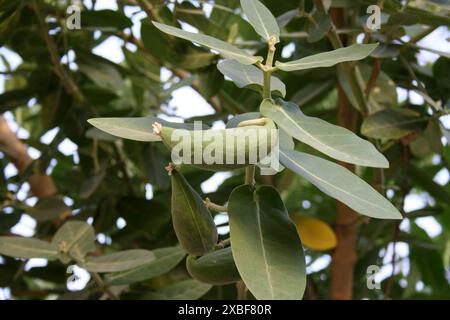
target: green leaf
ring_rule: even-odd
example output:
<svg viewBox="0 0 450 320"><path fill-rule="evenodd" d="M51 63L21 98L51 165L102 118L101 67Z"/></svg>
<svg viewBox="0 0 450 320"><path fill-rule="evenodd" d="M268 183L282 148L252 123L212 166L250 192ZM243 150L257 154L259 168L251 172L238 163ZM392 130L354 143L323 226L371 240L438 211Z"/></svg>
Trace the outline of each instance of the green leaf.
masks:
<svg viewBox="0 0 450 320"><path fill-rule="evenodd" d="M278 26L281 28L283 28L287 26L293 19L299 16L299 11L298 9L295 9L287 11L276 18Z"/></svg>
<svg viewBox="0 0 450 320"><path fill-rule="evenodd" d="M89 128L86 132L85 135L87 138L94 139L102 141L109 141L109 142L118 140L119 139L115 136L109 134L95 127L91 127L93 128Z"/></svg>
<svg viewBox="0 0 450 320"><path fill-rule="evenodd" d="M426 120L417 112L410 109L397 108L393 109L385 109L368 116L362 124L361 129L362 134L368 137L380 139L399 139L411 133L421 130Z"/></svg>
<svg viewBox="0 0 450 320"><path fill-rule="evenodd" d="M19 258L29 259L34 258L42 258L50 260L56 260L58 254L56 246L45 241L40 240L31 238L27 238L19 237L11 236L13 237L0 237L0 254L3 255Z"/></svg>
<svg viewBox="0 0 450 320"><path fill-rule="evenodd" d="M240 275L248 288L257 299L272 300L296 300L302 298L306 283L306 268L302 245L295 226L288 216L287 211L278 193L273 187L263 186L255 190L251 186L243 185L233 190L228 205L230 224L230 236L233 256Z"/></svg>
<svg viewBox="0 0 450 320"><path fill-rule="evenodd" d="M217 65L217 67L222 74L230 78L239 88L243 88L248 87L252 89L256 86L258 92L262 93L262 89L264 84L264 78L262 70L261 70L254 66L248 65L244 65L234 60L224 60ZM283 97L286 95L286 88L284 83L279 79L273 76L271 78L271 91L275 91L275 93Z"/></svg>
<svg viewBox="0 0 450 320"><path fill-rule="evenodd" d="M95 118L87 120L93 126L112 135L127 139L139 141L161 141L161 138L153 133L152 123L158 122L164 126L175 128L179 128L190 129L194 126L190 124L172 123L156 117L148 116L149 117L125 118Z"/></svg>
<svg viewBox="0 0 450 320"><path fill-rule="evenodd" d="M200 298L206 294L212 287L212 285L203 283L196 280L189 279L170 285L159 290L154 292L148 292L143 294L139 294L136 296L132 294L130 298L134 299L149 300L196 300Z"/></svg>
<svg viewBox="0 0 450 320"><path fill-rule="evenodd" d="M334 50L333 51L325 52L310 56L297 60L285 63L277 61L275 65L281 70L286 71L294 71L314 68L329 67L344 62L360 60L365 58L370 55L373 50L379 45L377 44L356 44L351 46Z"/></svg>
<svg viewBox="0 0 450 320"><path fill-rule="evenodd" d="M285 102L280 99L275 104L270 100L264 100L261 106L261 113L265 116L273 120L277 125L295 138L302 142L307 144L329 156L339 160L364 166L379 167L389 167L389 164L385 157L369 142L360 138L352 132L342 127L333 125L319 118L309 117L303 114L296 104Z"/></svg>
<svg viewBox="0 0 450 320"><path fill-rule="evenodd" d="M323 192L340 201L359 213L370 217L384 219L402 219L402 215L398 211L389 201L376 191L366 182L342 166L315 156L293 150L280 150L280 160L283 165L309 181Z"/></svg>
<svg viewBox="0 0 450 320"><path fill-rule="evenodd" d="M149 263L155 260L155 255L150 251L139 249L135 249L131 250L127 250L114 253L102 256L89 258L86 263L81 266L91 272L118 272L135 268Z"/></svg>
<svg viewBox="0 0 450 320"><path fill-rule="evenodd" d="M215 66L211 66L199 73L198 79L200 83L200 93L205 99L209 99L214 96L218 94L222 87L224 83L224 79L223 75L219 72Z"/></svg>
<svg viewBox="0 0 450 320"><path fill-rule="evenodd" d="M60 196L52 196L40 199L30 210L30 215L38 221L45 221L59 217L62 214L67 211L70 211L70 209L64 202L63 198Z"/></svg>
<svg viewBox="0 0 450 320"><path fill-rule="evenodd" d="M61 253L59 257L62 262L66 263L70 261L70 258L63 253L66 252L73 258L77 260L82 260L86 254L95 250L95 233L92 226L83 221L68 221L57 231L52 240L52 244L57 247L59 252Z"/></svg>
<svg viewBox="0 0 450 320"><path fill-rule="evenodd" d="M33 97L34 93L31 88L23 88L21 89L15 89L6 91L0 94L0 113L6 112L19 106L24 105Z"/></svg>
<svg viewBox="0 0 450 320"><path fill-rule="evenodd" d="M96 191L103 181L107 172L104 170L99 170L101 171L97 172L90 177L86 180L84 182L81 186L79 193L80 198L83 199L87 199Z"/></svg>
<svg viewBox="0 0 450 320"><path fill-rule="evenodd" d="M330 16L326 13L318 11L314 11L312 15L314 22L309 21L308 28L308 36L307 41L310 43L316 42L322 39L328 32L331 27L331 20Z"/></svg>
<svg viewBox="0 0 450 320"><path fill-rule="evenodd" d="M223 57L236 60L243 64L253 64L264 59L257 57L249 55L245 51L235 47L228 43L210 36L194 33L188 32L184 30L156 22L153 21L153 24L161 31L174 36L200 44L214 50L218 51Z"/></svg>
<svg viewBox="0 0 450 320"><path fill-rule="evenodd" d="M119 72L120 68L119 66L107 60L95 55L89 54L79 53L80 56L77 61L80 71L84 73L88 77L99 87L105 89L115 92L121 89L123 85L123 79L121 73Z"/></svg>
<svg viewBox="0 0 450 320"><path fill-rule="evenodd" d="M83 25L82 28L86 29L90 27L104 31L114 31L121 30L132 27L133 23L130 19L119 11L107 10L87 10L83 12L81 21Z"/></svg>
<svg viewBox="0 0 450 320"><path fill-rule="evenodd" d="M184 258L185 254L179 247L170 247L154 250L153 253L156 260L140 266L126 271L114 273L107 275L106 280L111 284L115 285L128 284L153 278L166 273L171 270Z"/></svg>
<svg viewBox="0 0 450 320"><path fill-rule="evenodd" d="M276 42L279 42L280 30L276 20L268 8L263 5L260 1L256 0L241 0L241 6L250 23L259 35L267 41L274 35L276 39Z"/></svg>

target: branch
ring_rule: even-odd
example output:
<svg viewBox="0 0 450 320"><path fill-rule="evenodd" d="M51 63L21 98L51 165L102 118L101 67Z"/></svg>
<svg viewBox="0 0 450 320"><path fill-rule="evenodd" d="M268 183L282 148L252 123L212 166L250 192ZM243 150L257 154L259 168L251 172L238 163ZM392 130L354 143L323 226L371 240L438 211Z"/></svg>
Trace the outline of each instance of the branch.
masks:
<svg viewBox="0 0 450 320"><path fill-rule="evenodd" d="M368 110L368 106L365 97L364 91L356 73L357 67L356 65L354 66L348 62L343 62L341 65L344 73L348 81L353 94L357 102L361 109L360 112L367 115ZM338 9L334 8L331 12L332 19L333 21L327 35L334 49L343 48L343 44L340 38L336 28L336 24L342 24L343 20L342 9ZM322 0L315 0L315 5L318 11L322 12L326 14L326 10ZM343 26L339 25L337 26L340 28Z"/></svg>
<svg viewBox="0 0 450 320"><path fill-rule="evenodd" d="M151 62L161 65L164 64L160 61L149 52L148 51L140 40L135 38L132 34L128 35L120 32L116 35L121 39L134 45L143 53L145 58ZM166 66L174 75L178 77L182 80L190 77L190 73L183 70L167 66ZM206 101L212 106L215 111L220 112L222 108L220 99L216 95ZM191 88L195 90L196 92L200 93L200 83L197 79L191 84Z"/></svg>
<svg viewBox="0 0 450 320"><path fill-rule="evenodd" d="M18 139L16 135L9 127L7 123L1 115L0 118L0 149L17 169L21 175L25 173L26 170L33 160L32 159L27 152L26 146ZM50 196L56 193L56 188L51 177L41 174L34 173L29 176L28 181L30 185L30 189L33 194L38 197L41 198Z"/></svg>
<svg viewBox="0 0 450 320"><path fill-rule="evenodd" d="M36 1L34 0L32 4L32 7L35 13L40 26L42 30L44 40L47 46L51 61L53 65L55 74L58 76L67 92L75 98L80 104L84 104L85 100L80 90L69 74L64 68L61 64L57 48L53 42L49 34L48 26L43 17L39 7Z"/></svg>

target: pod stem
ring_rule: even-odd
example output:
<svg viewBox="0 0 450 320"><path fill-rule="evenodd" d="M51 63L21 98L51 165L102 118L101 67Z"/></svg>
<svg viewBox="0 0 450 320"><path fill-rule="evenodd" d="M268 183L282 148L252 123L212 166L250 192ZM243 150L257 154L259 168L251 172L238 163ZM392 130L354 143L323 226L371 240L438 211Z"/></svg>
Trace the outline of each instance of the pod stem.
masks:
<svg viewBox="0 0 450 320"><path fill-rule="evenodd" d="M273 62L275 54L276 48L275 46L276 42L276 38L272 36L268 41L268 52L265 64L262 69L264 74L263 93L263 98L266 99L271 99L271 75L273 71Z"/></svg>
<svg viewBox="0 0 450 320"><path fill-rule="evenodd" d="M253 126L263 126L267 123L267 119L265 118L257 118L259 119L255 119L247 120L243 121L238 124L238 127Z"/></svg>
<svg viewBox="0 0 450 320"><path fill-rule="evenodd" d="M229 246L230 246L231 243L230 238L226 238L228 239L225 239L216 244L216 250L220 250L225 248Z"/></svg>
<svg viewBox="0 0 450 320"><path fill-rule="evenodd" d="M205 205L205 206L209 209L219 212L227 212L228 210L226 206L221 206L214 203L208 198L207 198L203 201Z"/></svg>
<svg viewBox="0 0 450 320"><path fill-rule="evenodd" d="M238 281L236 284L238 299L239 300L247 300L247 290L248 290L244 282L242 281Z"/></svg>
<svg viewBox="0 0 450 320"><path fill-rule="evenodd" d="M155 121L152 125L153 132L154 134L159 136L161 134L162 126L160 123L156 122Z"/></svg>
<svg viewBox="0 0 450 320"><path fill-rule="evenodd" d="M175 169L176 171L176 167L175 164L171 163L169 163L165 168L165 169L168 173L169 176L173 174L172 173Z"/></svg>
<svg viewBox="0 0 450 320"><path fill-rule="evenodd" d="M255 170L255 166L253 165L248 167L247 166L245 173L245 184L253 186L255 181L254 182Z"/></svg>
<svg viewBox="0 0 450 320"><path fill-rule="evenodd" d="M90 272L91 275L95 282L104 293L112 300L118 300L118 298L110 289L104 282L100 276L95 272Z"/></svg>

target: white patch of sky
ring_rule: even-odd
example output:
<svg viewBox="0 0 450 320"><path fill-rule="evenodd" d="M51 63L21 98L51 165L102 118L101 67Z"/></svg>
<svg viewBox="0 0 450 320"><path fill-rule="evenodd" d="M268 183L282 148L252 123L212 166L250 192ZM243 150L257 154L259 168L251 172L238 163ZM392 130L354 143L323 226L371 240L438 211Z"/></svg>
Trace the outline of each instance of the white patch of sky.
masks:
<svg viewBox="0 0 450 320"><path fill-rule="evenodd" d="M433 181L443 186L444 186L448 183L450 179L450 175L448 170L445 168L443 168L434 176Z"/></svg>
<svg viewBox="0 0 450 320"><path fill-rule="evenodd" d="M422 217L415 219L415 223L420 227L426 231L429 236L433 238L438 236L442 233L442 228L440 224L438 223L434 217L428 216L430 217Z"/></svg>
<svg viewBox="0 0 450 320"><path fill-rule="evenodd" d="M447 27L441 26L424 38L420 40L417 44L422 47L430 48L436 50L447 53L450 52L450 42L445 40L449 38L450 33ZM438 59L440 55L424 50L420 50L417 55L418 61L420 65L425 65L429 63L432 63Z"/></svg>
<svg viewBox="0 0 450 320"><path fill-rule="evenodd" d="M404 210L407 213L425 208L428 204L432 204L433 202L429 194L424 192L418 193L413 190L412 192L405 197L405 201Z"/></svg>
<svg viewBox="0 0 450 320"><path fill-rule="evenodd" d="M119 217L116 221L116 226L118 229L122 229L127 225L126 220L121 217Z"/></svg>
<svg viewBox="0 0 450 320"><path fill-rule="evenodd" d="M400 271L403 275L407 275L409 272L410 264L408 256L409 256L409 245L404 242L397 242L395 245L395 274L398 274ZM383 264L380 269L380 271L376 273L375 278L375 282L379 283L392 275L393 266L392 261L394 249L394 243L389 243L386 249L381 250L379 254L380 257L383 258Z"/></svg>
<svg viewBox="0 0 450 320"><path fill-rule="evenodd" d="M295 50L295 48L296 48L294 43L289 43L289 44L283 47L282 54L281 53L282 58L286 59L290 57L291 57Z"/></svg>
<svg viewBox="0 0 450 320"><path fill-rule="evenodd" d="M76 265L73 265L68 267L68 273L71 273L73 277L69 277L69 280L73 280L67 282L67 289L70 291L79 291L85 288L86 285L89 281L91 277L90 276L89 272L82 268Z"/></svg>
<svg viewBox="0 0 450 320"><path fill-rule="evenodd" d="M111 237L107 236L104 234L102 233L100 233L96 235L96 239L100 244L104 244L108 245L112 244L112 241Z"/></svg>
<svg viewBox="0 0 450 320"><path fill-rule="evenodd" d="M312 262L308 263L306 270L307 270L307 274L312 274L310 273L318 272L326 268L330 265L331 261L331 256L329 255L324 255L322 256L321 256Z"/></svg>
<svg viewBox="0 0 450 320"><path fill-rule="evenodd" d="M153 199L153 188L151 184L146 184L145 187L145 197L148 201L149 200Z"/></svg>
<svg viewBox="0 0 450 320"><path fill-rule="evenodd" d="M48 260L46 259L37 258L33 258L28 260L24 268L26 272L33 268L38 267L43 267L47 266L48 262Z"/></svg>
<svg viewBox="0 0 450 320"><path fill-rule="evenodd" d="M7 300L11 299L11 290L8 288L0 288L0 300Z"/></svg>
<svg viewBox="0 0 450 320"><path fill-rule="evenodd" d="M37 224L35 219L34 219L30 216L26 214L22 214L22 215L18 223L11 229L11 233L25 237L30 237L34 236L35 232L35 228Z"/></svg>
<svg viewBox="0 0 450 320"><path fill-rule="evenodd" d="M224 213L219 213L214 217L214 221L216 225L221 225L223 226L218 227L217 230L219 235L225 235L229 233L230 231L230 229L228 225L224 225L228 223L229 219L228 220L228 215Z"/></svg>
<svg viewBox="0 0 450 320"><path fill-rule="evenodd" d="M217 172L207 180L205 181L201 184L201 188L203 193L211 193L217 191L218 188L224 181L232 176L232 172Z"/></svg>

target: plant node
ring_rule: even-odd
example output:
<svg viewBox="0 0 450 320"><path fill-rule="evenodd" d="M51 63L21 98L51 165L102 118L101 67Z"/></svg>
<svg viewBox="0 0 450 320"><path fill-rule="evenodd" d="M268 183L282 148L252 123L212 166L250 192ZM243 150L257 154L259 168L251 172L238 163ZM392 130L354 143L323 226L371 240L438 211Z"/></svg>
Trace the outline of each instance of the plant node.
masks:
<svg viewBox="0 0 450 320"><path fill-rule="evenodd" d="M161 134L162 126L160 123L156 122L152 124L153 132L155 134L159 136Z"/></svg>

